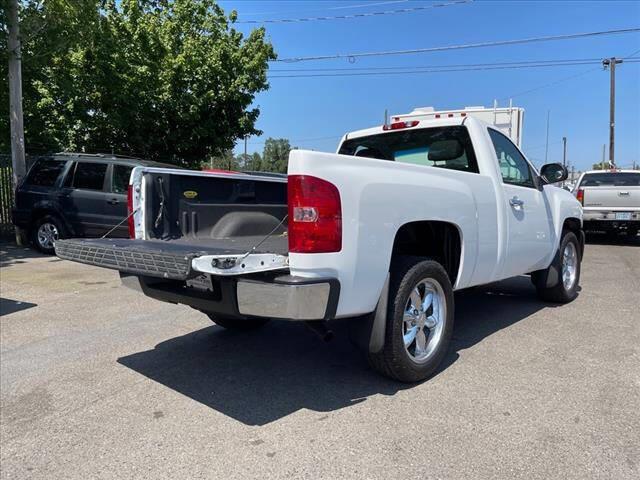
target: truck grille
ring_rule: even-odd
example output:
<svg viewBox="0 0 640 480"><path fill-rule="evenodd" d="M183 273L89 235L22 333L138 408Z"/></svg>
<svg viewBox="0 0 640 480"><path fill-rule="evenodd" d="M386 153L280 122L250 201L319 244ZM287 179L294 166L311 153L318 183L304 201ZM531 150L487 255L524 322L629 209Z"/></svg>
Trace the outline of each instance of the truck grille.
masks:
<svg viewBox="0 0 640 480"><path fill-rule="evenodd" d="M55 245L56 255L60 258L86 264L118 270L122 272L169 279L184 280L190 276L191 270L191 261L194 255L177 254L168 252L143 252L130 249L120 248L116 246L98 245L89 240L58 240Z"/></svg>

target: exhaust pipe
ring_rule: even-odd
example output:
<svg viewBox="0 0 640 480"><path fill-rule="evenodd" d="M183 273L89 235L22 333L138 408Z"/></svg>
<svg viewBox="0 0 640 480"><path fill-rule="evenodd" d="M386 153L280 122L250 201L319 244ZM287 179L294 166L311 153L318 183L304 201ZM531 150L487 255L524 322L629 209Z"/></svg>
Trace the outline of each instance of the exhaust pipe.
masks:
<svg viewBox="0 0 640 480"><path fill-rule="evenodd" d="M328 326L328 321L318 320L320 321L304 321L305 325L319 337L323 342L327 342L331 341L334 337L334 333Z"/></svg>

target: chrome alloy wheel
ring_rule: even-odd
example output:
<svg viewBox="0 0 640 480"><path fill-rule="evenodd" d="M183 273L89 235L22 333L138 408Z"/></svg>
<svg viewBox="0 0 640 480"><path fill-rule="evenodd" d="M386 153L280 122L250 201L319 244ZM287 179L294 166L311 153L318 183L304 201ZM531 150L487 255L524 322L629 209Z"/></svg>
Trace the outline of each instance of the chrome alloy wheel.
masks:
<svg viewBox="0 0 640 480"><path fill-rule="evenodd" d="M416 284L407 301L403 318L403 339L406 351L414 363L424 363L433 353L437 348L442 338L446 316L446 298L442 287L439 282L431 278L425 278Z"/></svg>
<svg viewBox="0 0 640 480"><path fill-rule="evenodd" d="M45 222L40 225L37 232L37 239L40 246L45 249L49 249L54 248L55 241L59 240L59 233L57 227L53 223Z"/></svg>
<svg viewBox="0 0 640 480"><path fill-rule="evenodd" d="M562 281L566 290L571 290L576 280L578 257L576 248L574 243L570 242L565 245L562 256Z"/></svg>

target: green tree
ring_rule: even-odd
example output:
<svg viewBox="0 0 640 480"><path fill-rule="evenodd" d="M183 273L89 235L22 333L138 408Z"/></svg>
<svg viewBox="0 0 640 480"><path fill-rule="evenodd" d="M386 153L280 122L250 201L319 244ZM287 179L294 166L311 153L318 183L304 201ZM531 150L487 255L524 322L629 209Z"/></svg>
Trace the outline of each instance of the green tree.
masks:
<svg viewBox="0 0 640 480"><path fill-rule="evenodd" d="M291 148L289 140L284 138L276 139L270 137L266 140L263 152L260 171L286 173L287 169L289 152L291 151Z"/></svg>
<svg viewBox="0 0 640 480"><path fill-rule="evenodd" d="M216 155L209 156L208 160L207 160L200 165L201 168L206 169L210 169L227 170L236 171L240 170L238 160L233 154L233 150L226 150L221 153Z"/></svg>
<svg viewBox="0 0 640 480"><path fill-rule="evenodd" d="M172 162L180 165L195 166L233 147L237 139L261 133L254 127L260 109L251 107L256 93L268 88L266 74L268 61L276 57L263 28L254 30L246 37L234 29L235 11L228 15L212 0L74 0L48 0L44 2L25 2L20 16L25 40L23 51L23 73L26 147L40 145L50 150L112 151ZM8 143L7 113L3 100L1 149Z"/></svg>

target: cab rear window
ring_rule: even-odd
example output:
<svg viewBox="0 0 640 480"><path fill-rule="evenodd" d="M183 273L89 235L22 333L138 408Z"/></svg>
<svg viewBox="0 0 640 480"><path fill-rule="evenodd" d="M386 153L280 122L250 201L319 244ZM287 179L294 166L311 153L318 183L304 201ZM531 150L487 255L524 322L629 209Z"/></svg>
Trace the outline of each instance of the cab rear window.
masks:
<svg viewBox="0 0 640 480"><path fill-rule="evenodd" d="M475 154L466 126L450 126L391 132L378 134L346 140L340 147L340 154L385 160L434 167L478 173L478 168Z"/></svg>
<svg viewBox="0 0 640 480"><path fill-rule="evenodd" d="M601 173L588 173L584 175L580 186L586 187L595 186L640 186L640 172L636 173L630 172L605 172Z"/></svg>

